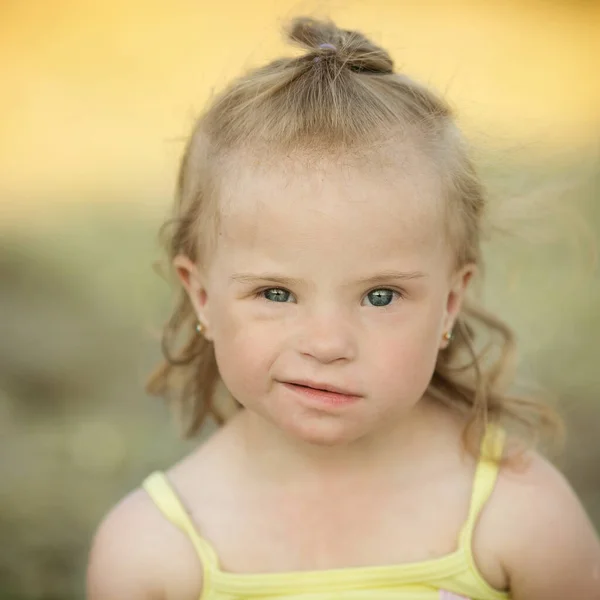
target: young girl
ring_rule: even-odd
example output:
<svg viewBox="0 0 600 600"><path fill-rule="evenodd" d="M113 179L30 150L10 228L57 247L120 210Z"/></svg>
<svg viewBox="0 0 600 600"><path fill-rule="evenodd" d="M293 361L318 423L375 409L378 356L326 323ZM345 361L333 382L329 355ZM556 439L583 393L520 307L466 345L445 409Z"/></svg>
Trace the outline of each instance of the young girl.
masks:
<svg viewBox="0 0 600 600"><path fill-rule="evenodd" d="M447 104L429 90L395 71L389 55L360 34L309 19L294 20L288 37L306 48L302 56L277 60L235 81L214 101L195 127L182 163L169 253L182 285L182 298L164 334L166 361L151 380L150 391L166 393L181 381L179 403L188 434L196 433L209 414L226 423L202 446L164 473L154 473L110 513L99 529L90 556L87 593L90 600L202 599L357 600L465 598L481 600L600 600L600 545L587 516L563 477L533 450L507 450L508 430L527 436L557 424L549 409L504 392L512 335L502 323L465 300L465 291L481 264L479 241L485 206L484 194ZM217 391L221 383L237 409L225 419ZM484 356L479 338L497 350Z"/></svg>

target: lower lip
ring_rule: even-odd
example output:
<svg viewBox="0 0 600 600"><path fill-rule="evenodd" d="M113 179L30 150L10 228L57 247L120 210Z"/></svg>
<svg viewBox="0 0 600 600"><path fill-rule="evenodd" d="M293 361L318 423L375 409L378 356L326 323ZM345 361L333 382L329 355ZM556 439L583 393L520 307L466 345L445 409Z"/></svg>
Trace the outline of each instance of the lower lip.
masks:
<svg viewBox="0 0 600 600"><path fill-rule="evenodd" d="M288 383L282 383L285 387L295 392L300 394L305 398L321 405L340 406L351 404L359 400L359 396L348 395L306 387L299 385Z"/></svg>

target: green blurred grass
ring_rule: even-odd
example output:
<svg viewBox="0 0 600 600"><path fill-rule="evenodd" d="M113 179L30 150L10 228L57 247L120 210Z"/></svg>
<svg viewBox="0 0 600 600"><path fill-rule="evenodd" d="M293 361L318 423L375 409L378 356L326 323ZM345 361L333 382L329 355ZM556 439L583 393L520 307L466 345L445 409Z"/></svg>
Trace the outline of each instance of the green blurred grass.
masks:
<svg viewBox="0 0 600 600"><path fill-rule="evenodd" d="M143 392L143 380L159 356L158 331L171 306L169 288L153 271L151 262L162 257L155 241L160 219L141 205L106 203L57 204L35 219L19 221L3 232L0 250L0 337L0 437L2 492L0 496L0 539L8 541L0 547L0 600L41 600L81 598L85 564L91 533L106 510L153 469L166 467L192 445L177 440L170 416L159 400L147 398ZM600 414L600 280L598 268L592 263L590 241L600 240L600 205L598 201L598 171L580 178L572 164L554 170L549 180L544 171L514 166L490 171L487 178L494 185L508 182L517 190L531 187L531 181L556 181L574 174L579 183L555 203L547 218L534 212L534 227L524 226L522 236L499 238L486 246L488 270L484 294L487 303L516 329L521 342L520 373L535 379L559 397L571 434L562 464L596 523L600 524L600 448L596 438ZM567 215L579 214L587 227L588 242ZM536 232L551 232L544 243L535 242Z"/></svg>

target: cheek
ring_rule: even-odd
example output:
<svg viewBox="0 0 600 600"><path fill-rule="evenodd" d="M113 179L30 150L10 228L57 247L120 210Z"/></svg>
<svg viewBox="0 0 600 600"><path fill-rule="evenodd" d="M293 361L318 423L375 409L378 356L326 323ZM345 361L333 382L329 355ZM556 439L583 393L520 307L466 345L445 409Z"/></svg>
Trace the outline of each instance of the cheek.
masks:
<svg viewBox="0 0 600 600"><path fill-rule="evenodd" d="M244 397L251 396L260 393L264 393L266 388L266 380L265 376L269 371L272 361L272 348L269 344L269 337L262 328L255 327L247 320L233 313L221 310L214 320L214 343L215 355L221 376L226 386L236 399L244 405Z"/></svg>
<svg viewBox="0 0 600 600"><path fill-rule="evenodd" d="M368 354L375 380L373 383L391 390L401 391L409 396L422 394L428 385L434 370L439 348L439 316L437 311L429 311L420 315L414 314L412 318L407 320L395 327L391 327L383 334L379 332L378 339L373 341L371 346L372 350Z"/></svg>

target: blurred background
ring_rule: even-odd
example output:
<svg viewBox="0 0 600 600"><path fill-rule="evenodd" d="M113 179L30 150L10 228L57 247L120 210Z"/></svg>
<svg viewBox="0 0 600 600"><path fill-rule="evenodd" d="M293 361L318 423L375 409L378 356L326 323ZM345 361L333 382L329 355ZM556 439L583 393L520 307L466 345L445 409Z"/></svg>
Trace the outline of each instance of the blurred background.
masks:
<svg viewBox="0 0 600 600"><path fill-rule="evenodd" d="M92 533L105 511L153 469L166 467L193 446L177 439L174 422L160 400L145 396L142 384L159 355L158 334L171 305L170 288L152 271L152 263L161 256L155 234L169 212L178 161L189 129L212 93L247 68L293 50L285 47L279 30L288 17L304 14L333 18L343 27L360 29L390 51L400 69L443 92L457 110L490 189L498 218L515 227L516 235L492 238L486 246L488 269L484 292L487 303L516 329L520 342L520 375L537 382L557 400L569 426L567 449L557 461L574 485L596 525L600 525L600 275L594 259L594 244L600 237L599 168L600 92L596 61L600 53L600 4L595 0L433 1L375 0L324 2L276 0L208 2L197 0L0 0L0 437L0 600L69 600L83 597L84 569ZM533 219L513 221L511 207L533 206Z"/></svg>

